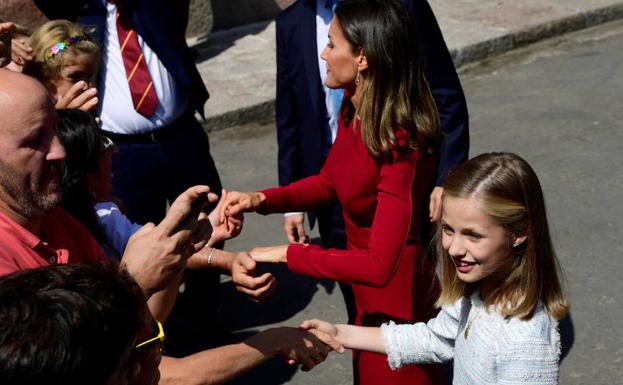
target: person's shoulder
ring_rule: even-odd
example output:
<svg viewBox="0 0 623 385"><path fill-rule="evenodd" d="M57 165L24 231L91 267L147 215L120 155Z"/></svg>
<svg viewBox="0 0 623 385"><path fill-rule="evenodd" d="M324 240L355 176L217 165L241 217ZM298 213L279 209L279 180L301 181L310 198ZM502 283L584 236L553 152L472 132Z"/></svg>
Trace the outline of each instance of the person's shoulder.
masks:
<svg viewBox="0 0 623 385"><path fill-rule="evenodd" d="M556 346L560 343L560 338L558 330L558 322L552 318L543 306L539 304L531 318L527 320L523 320L517 317L512 317L507 320L507 329L511 338L516 342L530 344L540 344L552 346Z"/></svg>
<svg viewBox="0 0 623 385"><path fill-rule="evenodd" d="M278 14L276 18L276 22L277 26L288 24L296 24L300 23L300 17L302 16L302 12L307 8L311 8L312 4L309 0L298 0L283 10Z"/></svg>

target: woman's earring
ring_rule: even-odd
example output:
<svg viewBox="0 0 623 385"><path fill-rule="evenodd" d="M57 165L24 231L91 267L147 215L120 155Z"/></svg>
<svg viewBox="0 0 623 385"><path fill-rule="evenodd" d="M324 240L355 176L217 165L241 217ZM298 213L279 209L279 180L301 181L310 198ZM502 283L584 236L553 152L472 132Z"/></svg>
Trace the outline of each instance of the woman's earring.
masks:
<svg viewBox="0 0 623 385"><path fill-rule="evenodd" d="M358 86L360 82L360 73L359 69L357 69L357 73L355 81L355 85Z"/></svg>

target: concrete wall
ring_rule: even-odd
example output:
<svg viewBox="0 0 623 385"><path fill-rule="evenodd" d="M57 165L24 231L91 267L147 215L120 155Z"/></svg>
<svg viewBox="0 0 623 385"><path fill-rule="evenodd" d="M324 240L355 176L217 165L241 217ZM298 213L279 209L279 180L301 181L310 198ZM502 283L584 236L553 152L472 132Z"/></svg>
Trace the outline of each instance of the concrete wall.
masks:
<svg viewBox="0 0 623 385"><path fill-rule="evenodd" d="M231 28L255 22L273 19L281 10L292 4L296 0L190 0L190 15L187 33L189 37L205 36L211 31ZM47 20L30 0L0 0L0 19L9 20L32 27L36 27Z"/></svg>
<svg viewBox="0 0 623 385"><path fill-rule="evenodd" d="M25 25L31 28L35 27L47 21L45 17L38 9L31 0L0 0L0 20L11 21Z"/></svg>

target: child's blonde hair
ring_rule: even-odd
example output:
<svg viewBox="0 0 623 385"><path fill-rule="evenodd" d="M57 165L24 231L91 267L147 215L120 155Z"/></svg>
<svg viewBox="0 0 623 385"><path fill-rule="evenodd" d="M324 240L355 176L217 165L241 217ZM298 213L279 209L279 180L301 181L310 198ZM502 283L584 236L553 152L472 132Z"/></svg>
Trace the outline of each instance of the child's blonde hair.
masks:
<svg viewBox="0 0 623 385"><path fill-rule="evenodd" d="M33 60L25 67L24 72L29 75L34 76L44 83L46 83L59 77L62 69L78 52L96 55L95 61L99 63L100 52L100 48L97 42L91 38L87 32L79 25L66 20L53 20L44 24L35 31L30 38L29 43L33 51ZM53 49L60 43L64 48L59 49Z"/></svg>
<svg viewBox="0 0 623 385"><path fill-rule="evenodd" d="M522 319L530 319L537 305L541 301L552 316L557 319L562 318L569 310L559 279L559 266L552 246L542 190L536 174L527 162L515 154L509 153L486 153L471 159L461 165L449 175L444 186L443 198L448 197L473 200L479 209L489 216L512 235L527 235L526 239L519 247L511 248L515 255L513 268L508 275L493 292L484 299L486 305L496 305L504 317L516 316ZM437 305L454 304L459 298L468 294L472 287L458 278L453 261L441 245L441 236L437 233L437 245L440 258L442 281L442 292Z"/></svg>

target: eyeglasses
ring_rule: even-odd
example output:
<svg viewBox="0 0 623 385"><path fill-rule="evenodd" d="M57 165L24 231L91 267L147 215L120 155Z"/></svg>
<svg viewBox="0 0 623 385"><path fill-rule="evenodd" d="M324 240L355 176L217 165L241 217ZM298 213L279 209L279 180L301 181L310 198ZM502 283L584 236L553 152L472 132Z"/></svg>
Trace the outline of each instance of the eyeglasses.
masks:
<svg viewBox="0 0 623 385"><path fill-rule="evenodd" d="M162 324L158 321L154 320L155 324L154 325L154 330L157 330L157 335L154 337L139 343L132 349L135 351L139 351L144 350L154 345L163 343L166 337L163 328Z"/></svg>
<svg viewBox="0 0 623 385"><path fill-rule="evenodd" d="M109 138L106 136L102 135L101 138L102 147L103 147L101 152L105 152L112 148L114 146L114 142Z"/></svg>

